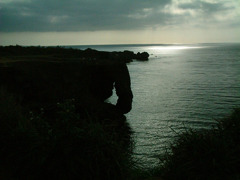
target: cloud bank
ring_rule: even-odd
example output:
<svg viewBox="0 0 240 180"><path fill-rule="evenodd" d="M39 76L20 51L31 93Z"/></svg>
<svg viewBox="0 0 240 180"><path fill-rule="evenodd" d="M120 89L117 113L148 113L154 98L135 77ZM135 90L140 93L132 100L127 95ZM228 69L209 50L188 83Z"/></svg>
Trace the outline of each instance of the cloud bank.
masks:
<svg viewBox="0 0 240 180"><path fill-rule="evenodd" d="M122 30L169 29L186 27L197 28L209 28L214 27L225 28L240 27L240 3L236 0L163 0L159 1L155 0L77 0L0 0L0 32L46 32L91 31Z"/></svg>

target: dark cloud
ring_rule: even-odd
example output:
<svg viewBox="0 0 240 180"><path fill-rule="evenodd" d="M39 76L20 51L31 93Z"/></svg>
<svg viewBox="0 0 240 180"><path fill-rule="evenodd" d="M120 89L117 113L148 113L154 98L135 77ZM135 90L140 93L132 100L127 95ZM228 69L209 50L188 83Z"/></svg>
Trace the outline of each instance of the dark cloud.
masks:
<svg viewBox="0 0 240 180"><path fill-rule="evenodd" d="M143 0L134 1L120 0L115 1L111 0L60 0L35 0L30 2L16 2L1 4L0 18L0 30L3 31L60 31L97 30L127 29L134 29L143 26L144 19L136 19L130 18L131 14L142 12L144 8L161 7L170 2L167 0L159 2L152 0L147 1Z"/></svg>
<svg viewBox="0 0 240 180"><path fill-rule="evenodd" d="M186 20L191 14L175 14L170 11L169 12L163 11L166 6L171 6L174 1L170 0L163 0L159 1L155 0L130 0L132 1L124 0L24 0L13 0L8 2L5 0L5 2L0 2L0 31L5 32L34 31L32 32L65 31L81 31L88 30L86 31L109 30L127 30L151 28L168 25L176 25ZM206 14L227 10L223 4L219 3L210 3L199 1L194 2L196 3L183 3L178 5L178 8L185 10L190 9L196 11L200 9Z"/></svg>
<svg viewBox="0 0 240 180"><path fill-rule="evenodd" d="M179 8L186 9L200 10L207 15L214 13L216 13L224 11L230 10L234 7L228 7L224 4L219 2L217 3L213 3L201 1L197 1L194 3L183 3L179 5Z"/></svg>

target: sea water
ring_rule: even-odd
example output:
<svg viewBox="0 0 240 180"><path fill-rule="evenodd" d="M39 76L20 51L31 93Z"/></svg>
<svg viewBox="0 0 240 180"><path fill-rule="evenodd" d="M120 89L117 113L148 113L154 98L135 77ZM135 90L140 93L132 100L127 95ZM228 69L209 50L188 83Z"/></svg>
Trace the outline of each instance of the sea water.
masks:
<svg viewBox="0 0 240 180"><path fill-rule="evenodd" d="M187 128L199 129L210 128L216 123L216 119L222 118L233 110L233 108L240 107L240 44L187 44L183 45L115 45L93 46L74 46L72 47L82 49L91 48L104 51L119 51L130 50L136 53L145 51L150 54L149 61L134 61L128 64L132 85L132 90L134 95L132 111L126 115L130 125L134 132L134 139L135 143L134 156L137 161L146 167L154 166L158 161L158 157L166 151L176 135ZM109 100L115 104L117 98L116 95Z"/></svg>

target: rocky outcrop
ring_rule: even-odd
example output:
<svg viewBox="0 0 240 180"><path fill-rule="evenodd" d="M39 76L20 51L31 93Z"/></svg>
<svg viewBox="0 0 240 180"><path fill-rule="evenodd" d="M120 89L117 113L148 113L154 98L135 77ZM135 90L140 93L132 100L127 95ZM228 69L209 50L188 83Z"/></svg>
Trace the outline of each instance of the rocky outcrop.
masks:
<svg viewBox="0 0 240 180"><path fill-rule="evenodd" d="M111 52L111 57L113 57L113 59L116 59L124 61L126 63L132 62L133 60L146 61L148 60L149 54L146 52L140 53L139 51L136 55L135 53L131 51L126 51L126 50L122 52Z"/></svg>
<svg viewBox="0 0 240 180"><path fill-rule="evenodd" d="M134 57L134 53L130 51L124 51L122 52L109 52L109 59L112 60L120 61L126 63L132 62L132 61Z"/></svg>
<svg viewBox="0 0 240 180"><path fill-rule="evenodd" d="M149 54L147 52L143 52L143 53L138 52L136 55L136 60L144 61L148 60Z"/></svg>

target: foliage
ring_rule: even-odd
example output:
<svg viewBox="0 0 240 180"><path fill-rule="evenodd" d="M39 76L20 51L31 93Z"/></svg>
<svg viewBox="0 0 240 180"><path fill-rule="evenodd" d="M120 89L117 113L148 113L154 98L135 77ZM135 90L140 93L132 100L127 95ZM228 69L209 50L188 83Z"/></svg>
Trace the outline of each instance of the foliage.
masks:
<svg viewBox="0 0 240 180"><path fill-rule="evenodd" d="M235 109L235 111L229 116L225 118L218 121L218 125L214 128L209 130L202 130L198 131L190 129L185 132L179 136L171 146L171 152L165 155L161 160L161 166L158 172L167 179L201 180L204 179L214 180L227 179L233 179L235 180L240 178L240 172L239 174L240 164L240 147L239 143L240 133L240 109Z"/></svg>
<svg viewBox="0 0 240 180"><path fill-rule="evenodd" d="M14 178L21 179L98 179L125 179L129 172L129 167L131 162L130 153L131 150L130 145L126 147L125 139L119 139L119 134L115 131L106 131L110 127L95 117L91 116L85 117L76 112L74 100L67 100L62 103L58 103L56 111L50 117L43 108L38 112L29 112L23 115L22 109L17 105L17 101L5 91L2 90L0 95L1 103L13 108L0 109L1 114L7 113L9 116L1 116L1 129L6 128L10 119L14 125L10 124L5 134L1 134L0 141L1 146L0 153L1 160L0 165L1 170L4 171L5 177L8 177L12 174ZM22 121L25 121L25 126L20 125ZM124 136L130 138L130 134ZM123 119L117 119L120 121ZM130 133L128 131L124 133Z"/></svg>

